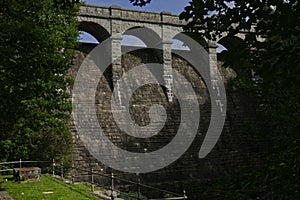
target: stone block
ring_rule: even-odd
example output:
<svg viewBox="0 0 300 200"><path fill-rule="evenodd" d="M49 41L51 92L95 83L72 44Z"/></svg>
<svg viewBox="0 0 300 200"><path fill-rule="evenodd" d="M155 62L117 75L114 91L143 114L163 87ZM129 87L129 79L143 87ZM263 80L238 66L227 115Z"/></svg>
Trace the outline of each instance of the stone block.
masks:
<svg viewBox="0 0 300 200"><path fill-rule="evenodd" d="M13 173L15 180L25 182L40 181L41 175L41 168L37 167L28 167L24 168L15 168L13 169Z"/></svg>

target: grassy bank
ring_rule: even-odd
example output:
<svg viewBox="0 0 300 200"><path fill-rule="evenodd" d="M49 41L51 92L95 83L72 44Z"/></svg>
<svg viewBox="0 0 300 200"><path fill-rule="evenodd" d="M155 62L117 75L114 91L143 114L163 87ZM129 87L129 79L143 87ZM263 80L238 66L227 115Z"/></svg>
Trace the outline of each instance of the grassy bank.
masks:
<svg viewBox="0 0 300 200"><path fill-rule="evenodd" d="M49 175L42 175L41 182L22 183L18 183L13 181L2 182L2 181L3 177L0 177L0 180L2 183L2 185L11 196L16 200L71 200L69 199L76 200L86 200L95 199L100 200L88 192L90 191L90 186L83 184L66 184L57 179L53 178Z"/></svg>

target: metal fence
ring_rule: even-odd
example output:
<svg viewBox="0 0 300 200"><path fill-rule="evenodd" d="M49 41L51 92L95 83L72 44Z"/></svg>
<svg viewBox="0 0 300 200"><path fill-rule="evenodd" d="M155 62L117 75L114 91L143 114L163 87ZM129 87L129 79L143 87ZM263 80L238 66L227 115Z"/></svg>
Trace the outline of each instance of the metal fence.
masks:
<svg viewBox="0 0 300 200"><path fill-rule="evenodd" d="M74 184L75 182L75 170L81 174L85 174L89 176L89 182L91 186L91 191L94 193L97 186L105 189L110 192L110 199L113 200L118 196L116 195L122 195L128 198L142 200L146 198L142 194L141 190L144 189L148 191L160 192L160 193L168 195L173 197L152 199L150 200L176 200L187 199L186 193L184 189L182 194L177 194L177 193L147 185L142 183L139 175L137 174L136 182L128 179L118 177L115 173L108 174L104 174L101 170L101 172L90 169L91 170L81 169L77 168L73 165L69 176L72 176L68 182ZM2 172L14 171L12 170L17 167L20 168L24 167L24 165L33 164L45 167L48 169L48 172L52 172L52 177L57 177L63 180L69 180L65 178L65 168L63 162L56 163L54 159L51 161L24 161L20 159L19 161L4 162L0 163L0 176ZM133 188L131 191L135 192L136 195L129 194L128 191L123 191L114 186L116 181L119 183L121 182L132 186L131 188L135 187L135 191ZM94 181L96 176L101 177L109 179L110 184L104 185Z"/></svg>
<svg viewBox="0 0 300 200"><path fill-rule="evenodd" d="M17 167L20 168L24 167L24 164L32 163L36 163L37 164L38 162L40 166L43 163L48 165L52 163L51 161L24 161L21 159L18 161L2 162L0 162L0 172L14 171L12 170Z"/></svg>

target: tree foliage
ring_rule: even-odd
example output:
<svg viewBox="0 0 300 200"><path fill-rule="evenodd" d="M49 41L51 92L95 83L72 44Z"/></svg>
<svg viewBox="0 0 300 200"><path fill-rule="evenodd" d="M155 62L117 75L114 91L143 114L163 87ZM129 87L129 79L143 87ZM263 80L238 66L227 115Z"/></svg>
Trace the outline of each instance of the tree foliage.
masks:
<svg viewBox="0 0 300 200"><path fill-rule="evenodd" d="M240 177L233 177L212 187L204 198L209 198L212 194L217 195L219 199L299 199L299 153L300 103L300 13L300 5L298 0L246 0L240 1L220 0L192 0L181 15L181 19L191 20L186 29L187 31L196 32L208 40L213 40L225 33L231 36L241 33L246 34L242 45L235 49L228 50L225 60L226 65L234 66L255 72L255 77L238 77L237 84L252 90L258 101L258 110L265 114L267 123L271 125L271 129L260 132L261 136L269 136L274 148L265 167L259 171L253 173L239 174Z"/></svg>
<svg viewBox="0 0 300 200"><path fill-rule="evenodd" d="M260 109L280 122L282 128L291 132L292 137L294 130L298 130L300 122L299 120L300 74L299 54L300 50L300 28L299 24L300 14L300 6L298 0L292 0L288 1L280 0L259 0L229 1L207 0L201 1L197 0L193 0L190 4L180 16L183 19L193 19L186 28L188 31L197 32L207 39L215 39L220 36L225 32L230 35L234 35L241 33L246 35L244 42L239 48L230 50L229 55L226 60L227 64L246 67L254 71L259 80L250 80L247 84L252 85L261 100Z"/></svg>
<svg viewBox="0 0 300 200"><path fill-rule="evenodd" d="M27 1L12 0L12 1L0 1L0 106L0 160L4 161L17 159L50 160L55 157L58 160L67 158L71 150L72 142L72 138L68 127L68 123L71 107L70 98L67 92L67 88L71 82L67 75L73 56L73 50L77 37L77 23L76 18L78 7L76 4L72 4L65 2L56 2L51 0Z"/></svg>
<svg viewBox="0 0 300 200"><path fill-rule="evenodd" d="M135 6L140 6L141 7L146 5L150 3L152 1L150 0L129 0L130 2L131 3Z"/></svg>
<svg viewBox="0 0 300 200"><path fill-rule="evenodd" d="M300 162L299 158L300 150L299 145L300 139L299 135L300 123L300 25L300 4L298 0L191 0L189 4L180 15L181 19L190 20L185 28L187 32L193 32L208 40L215 40L225 33L230 37L240 33L246 35L243 44L234 49L229 49L225 54L225 66L230 65L243 71L247 70L255 73L255 77L240 75L236 81L238 86L253 92L258 101L258 110L265 114L267 122L272 128L259 132L261 136L269 136L274 148L267 164L260 170L256 172L240 174L235 177L230 177L210 187L204 189L202 198L209 199L299 199L299 166Z"/></svg>

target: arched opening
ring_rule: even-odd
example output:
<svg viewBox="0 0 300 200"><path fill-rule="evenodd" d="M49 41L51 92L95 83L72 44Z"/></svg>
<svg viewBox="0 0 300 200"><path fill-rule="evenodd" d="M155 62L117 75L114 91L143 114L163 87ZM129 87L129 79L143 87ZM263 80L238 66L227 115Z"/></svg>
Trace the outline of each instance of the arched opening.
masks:
<svg viewBox="0 0 300 200"><path fill-rule="evenodd" d="M177 55L184 55L186 61L189 62L189 60L194 60L196 55L199 61L200 60L205 60L208 65L207 48L206 50L207 44L207 43L204 38L202 38L199 34L195 33L191 33L184 32L180 33L179 33L172 38L172 42L173 42L171 47L172 49L172 53L176 54ZM199 55L200 56L202 57L200 59Z"/></svg>
<svg viewBox="0 0 300 200"><path fill-rule="evenodd" d="M238 51L239 53L242 47L243 47L244 43L243 39L240 38L235 36L228 36L221 38L218 42L218 60L225 62L225 66L230 65L235 68Z"/></svg>
<svg viewBox="0 0 300 200"><path fill-rule="evenodd" d="M100 43L110 37L110 35L108 31L100 25L92 22L88 22L85 21L81 22L80 23L78 29L80 31L86 32L87 33L94 37L98 42L99 43Z"/></svg>
<svg viewBox="0 0 300 200"><path fill-rule="evenodd" d="M82 60L77 63L81 63L85 56L89 54L98 44L104 41L110 37L111 36L109 32L105 28L98 24L93 22L81 21L78 27L79 34L78 41L79 43L80 41L80 45L78 45L77 49L79 52L77 56ZM111 68L108 68L108 70L104 71L103 74L109 85L111 81L110 72L111 74Z"/></svg>
<svg viewBox="0 0 300 200"><path fill-rule="evenodd" d="M173 42L172 46L179 45L179 48L172 48L173 58L173 62L177 63L176 62L176 60L183 60L188 63L188 67L183 71L182 70L182 74L187 74L187 78L189 73L193 74L197 74L194 78L198 77L197 78L199 85L201 81L201 83L202 87L207 89L206 84L203 78L204 77L208 77L209 75L209 59L208 55L207 46L208 45L204 38L202 38L199 34L195 33L188 33L182 32L184 33L179 33L173 37L172 42L173 40ZM177 70L181 70L180 68Z"/></svg>
<svg viewBox="0 0 300 200"><path fill-rule="evenodd" d="M185 46L187 46L191 49L193 49L193 46L195 46L194 42L196 42L201 45L201 46L205 48L207 46L207 42L206 41L200 34L196 33L183 32L180 34L175 35L173 39L178 40L183 42Z"/></svg>
<svg viewBox="0 0 300 200"><path fill-rule="evenodd" d="M218 42L219 45L221 45L229 51L236 50L241 47L244 43L244 42L241 38L234 36L228 36L221 38Z"/></svg>
<svg viewBox="0 0 300 200"><path fill-rule="evenodd" d="M134 39L133 44L134 44L142 45L141 40L144 44L143 45L150 48L159 46L161 43L161 39L159 35L156 32L149 28L145 27L132 27L124 32L122 35L122 36L126 36L127 39L131 40L135 38L137 38L138 40ZM132 45L134 46L136 45Z"/></svg>
<svg viewBox="0 0 300 200"><path fill-rule="evenodd" d="M128 46L143 47L147 47L147 46L142 40L135 36L129 35L122 35L122 39L121 44L123 46Z"/></svg>
<svg viewBox="0 0 300 200"><path fill-rule="evenodd" d="M226 61L228 54L229 56L228 52L228 49L223 45L219 43L217 43L217 60L220 61L225 62L225 59Z"/></svg>
<svg viewBox="0 0 300 200"><path fill-rule="evenodd" d="M217 43L217 53L222 53L224 51L228 51L228 49L226 47L219 43Z"/></svg>
<svg viewBox="0 0 300 200"><path fill-rule="evenodd" d="M174 36L172 40L173 41L172 48L172 49L177 50L187 50L191 51L198 50L194 49L199 47L199 45L195 45L196 43L200 44L203 48L207 47L207 43L206 40L197 33L182 32Z"/></svg>
<svg viewBox="0 0 300 200"><path fill-rule="evenodd" d="M218 54L218 60L223 62L223 66L227 68L228 67L232 68L238 76L242 76L248 78L252 78L252 73L246 65L248 64L244 62L243 66L240 66L239 60L245 44L243 39L236 36L227 36L222 38L218 41L219 50L220 49L221 50Z"/></svg>
<svg viewBox="0 0 300 200"><path fill-rule="evenodd" d="M159 35L155 31L150 28L138 26L134 26L123 32L122 37L121 46L122 44L122 52L124 56L122 58L123 67L124 71L128 71L132 67L134 67L138 63L146 64L153 63L159 63L163 64L163 51L159 48L161 48L162 41ZM149 68L149 76L159 81L156 83L162 82L163 76L163 68L157 67L156 69L152 68ZM157 92L164 91L164 87L162 85L158 84Z"/></svg>
<svg viewBox="0 0 300 200"><path fill-rule="evenodd" d="M177 39L173 38L172 41L172 43L171 48L175 50L181 50L190 51L190 48L183 42Z"/></svg>
<svg viewBox="0 0 300 200"><path fill-rule="evenodd" d="M98 40L92 35L87 32L83 31L80 31L79 34L78 38L78 42L83 43L98 44L99 44Z"/></svg>

